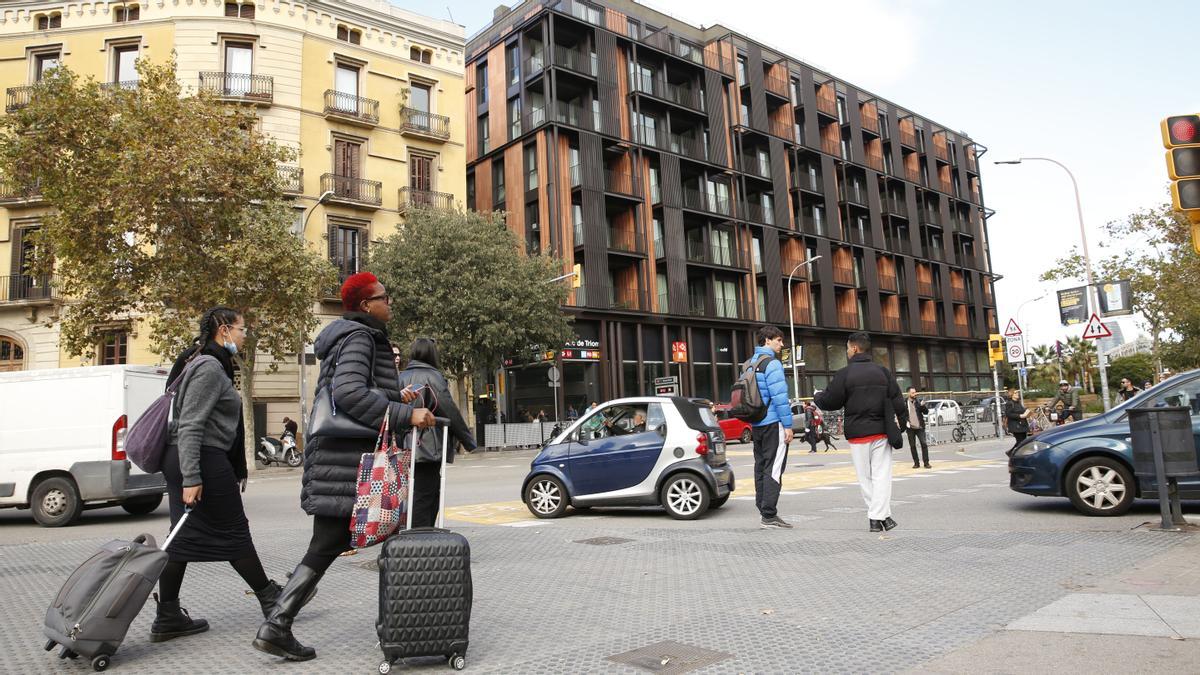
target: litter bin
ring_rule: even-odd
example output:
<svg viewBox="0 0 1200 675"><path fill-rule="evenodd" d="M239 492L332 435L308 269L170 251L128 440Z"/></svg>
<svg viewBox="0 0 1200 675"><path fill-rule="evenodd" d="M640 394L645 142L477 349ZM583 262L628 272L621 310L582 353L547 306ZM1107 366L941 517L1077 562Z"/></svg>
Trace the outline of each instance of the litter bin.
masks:
<svg viewBox="0 0 1200 675"><path fill-rule="evenodd" d="M1128 412L1130 425L1135 474L1141 479L1153 479L1159 498L1164 529L1171 529L1184 524L1180 505L1176 477L1200 473L1191 420L1191 408L1184 406L1130 408ZM1142 484L1147 487L1150 481L1146 480Z"/></svg>

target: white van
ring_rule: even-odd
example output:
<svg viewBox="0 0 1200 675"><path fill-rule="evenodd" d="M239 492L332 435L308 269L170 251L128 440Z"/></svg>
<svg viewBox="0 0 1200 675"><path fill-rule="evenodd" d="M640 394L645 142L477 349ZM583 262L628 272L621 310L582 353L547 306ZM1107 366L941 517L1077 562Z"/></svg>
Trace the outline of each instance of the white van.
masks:
<svg viewBox="0 0 1200 675"><path fill-rule="evenodd" d="M161 473L146 474L126 459L123 445L126 431L164 390L168 370L159 367L139 366L99 366L0 373L0 507L31 508L34 519L45 527L65 526L76 520L83 509L119 505L132 514L146 514L159 507L166 485Z"/></svg>

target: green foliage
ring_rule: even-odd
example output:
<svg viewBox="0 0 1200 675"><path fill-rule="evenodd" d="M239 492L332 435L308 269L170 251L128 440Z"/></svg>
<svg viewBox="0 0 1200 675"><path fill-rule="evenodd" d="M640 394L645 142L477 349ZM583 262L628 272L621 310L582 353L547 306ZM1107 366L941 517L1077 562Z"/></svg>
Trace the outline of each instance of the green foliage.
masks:
<svg viewBox="0 0 1200 675"><path fill-rule="evenodd" d="M1122 379L1127 377L1138 389L1145 381L1154 381L1155 368L1152 354L1138 353L1128 356L1116 358L1109 362L1107 372L1110 386L1114 390L1118 388Z"/></svg>
<svg viewBox="0 0 1200 675"><path fill-rule="evenodd" d="M223 303L244 310L251 333L243 352L251 361L258 347L278 357L295 352L299 335L316 326L310 307L319 285L332 279L332 268L287 231L293 217L283 196L277 166L293 156L256 131L254 112L220 103L208 95L185 96L177 80L174 63L158 65L139 60L140 85L133 89L106 88L63 67L38 84L28 107L0 119L0 173L27 184L36 181L54 210L43 217L37 239L48 255L38 255L40 272L53 270L68 302L61 324L61 342L71 354L91 354L106 324L142 315L150 320L154 351L170 357L195 334L197 317L208 307Z"/></svg>
<svg viewBox="0 0 1200 675"><path fill-rule="evenodd" d="M378 276L392 297L393 320L389 332L404 347L416 337L434 337L443 369L458 376L498 367L503 358L560 348L573 335L569 318L560 308L568 296L568 283L546 281L562 274L563 262L546 256L521 254L518 240L504 224L499 214L425 209L414 209L395 233L371 249L368 268Z"/></svg>

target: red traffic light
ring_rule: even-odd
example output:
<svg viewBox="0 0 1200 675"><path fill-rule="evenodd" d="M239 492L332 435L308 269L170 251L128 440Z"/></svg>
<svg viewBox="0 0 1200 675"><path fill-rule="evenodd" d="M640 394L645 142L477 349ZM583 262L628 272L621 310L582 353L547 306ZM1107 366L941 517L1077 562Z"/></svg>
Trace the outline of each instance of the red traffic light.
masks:
<svg viewBox="0 0 1200 675"><path fill-rule="evenodd" d="M1170 148L1177 146L1200 144L1200 115L1189 115L1171 116L1162 121L1161 128L1164 146Z"/></svg>

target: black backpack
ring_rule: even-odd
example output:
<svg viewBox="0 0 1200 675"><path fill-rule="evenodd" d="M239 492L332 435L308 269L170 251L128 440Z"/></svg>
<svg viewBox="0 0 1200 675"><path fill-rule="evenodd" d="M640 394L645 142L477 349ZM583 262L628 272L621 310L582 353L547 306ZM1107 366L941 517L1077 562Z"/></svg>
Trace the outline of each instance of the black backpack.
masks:
<svg viewBox="0 0 1200 675"><path fill-rule="evenodd" d="M768 408L767 404L758 385L757 373L764 372L772 357L765 355L759 355L744 370L732 386L730 414L736 418L751 423L757 422L763 419L766 415Z"/></svg>

